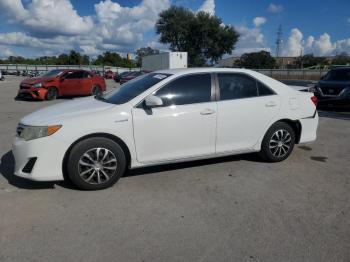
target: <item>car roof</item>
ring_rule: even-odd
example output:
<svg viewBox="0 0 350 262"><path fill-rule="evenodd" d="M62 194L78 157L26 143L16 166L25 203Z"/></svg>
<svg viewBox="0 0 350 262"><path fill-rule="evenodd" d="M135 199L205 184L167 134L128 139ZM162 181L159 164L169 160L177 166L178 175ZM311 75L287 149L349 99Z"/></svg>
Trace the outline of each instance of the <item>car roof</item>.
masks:
<svg viewBox="0 0 350 262"><path fill-rule="evenodd" d="M348 66L338 66L340 67L335 67L331 69L331 71L338 70L336 71L340 70L338 71L343 70L350 70L350 67Z"/></svg>

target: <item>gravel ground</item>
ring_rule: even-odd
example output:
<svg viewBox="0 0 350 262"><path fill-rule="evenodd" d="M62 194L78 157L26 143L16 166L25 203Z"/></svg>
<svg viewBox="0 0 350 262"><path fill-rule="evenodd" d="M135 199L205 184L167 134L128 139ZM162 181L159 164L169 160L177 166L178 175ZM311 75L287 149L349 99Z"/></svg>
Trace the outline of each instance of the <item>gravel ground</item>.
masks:
<svg viewBox="0 0 350 262"><path fill-rule="evenodd" d="M338 112L322 112L317 141L307 145L298 145L289 159L280 163L270 164L261 162L255 155L236 156L135 170L131 172L110 189L93 192L78 191L66 182L50 183L36 183L14 177L13 172L14 161L11 152L11 142L19 119L25 115L49 104L62 102L66 99L49 102L14 101L21 78L8 76L4 82L0 82L0 159L0 261L124 261L318 261L350 261L350 115ZM112 81L107 81L110 88L115 85Z"/></svg>

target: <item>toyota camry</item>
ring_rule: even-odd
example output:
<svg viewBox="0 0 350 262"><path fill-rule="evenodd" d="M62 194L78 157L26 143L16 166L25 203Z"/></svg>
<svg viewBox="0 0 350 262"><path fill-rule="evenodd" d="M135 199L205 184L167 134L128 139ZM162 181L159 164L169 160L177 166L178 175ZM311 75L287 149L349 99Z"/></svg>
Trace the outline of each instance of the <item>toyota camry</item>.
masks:
<svg viewBox="0 0 350 262"><path fill-rule="evenodd" d="M317 100L312 93L297 91L280 82L254 71L242 69L201 68L199 69L179 69L159 71L143 75L126 83L119 88L100 96L81 98L53 105L35 112L23 118L19 123L13 145L13 151L15 158L15 175L37 181L45 181L62 180L66 177L81 189L92 190L107 188L115 183L129 169L171 163L253 152L257 152L265 161L274 162L285 160L291 153L295 144L315 141L318 122L318 115L316 109Z"/></svg>

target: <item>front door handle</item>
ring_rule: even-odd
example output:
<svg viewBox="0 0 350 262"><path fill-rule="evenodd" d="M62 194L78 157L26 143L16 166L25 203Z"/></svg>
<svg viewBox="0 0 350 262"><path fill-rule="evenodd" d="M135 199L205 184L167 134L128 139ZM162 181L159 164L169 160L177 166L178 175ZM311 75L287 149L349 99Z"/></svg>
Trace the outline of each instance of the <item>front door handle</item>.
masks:
<svg viewBox="0 0 350 262"><path fill-rule="evenodd" d="M267 107L273 107L277 105L276 102L272 101L269 102L264 105Z"/></svg>
<svg viewBox="0 0 350 262"><path fill-rule="evenodd" d="M202 115L209 115L215 113L215 111L211 109L206 109L202 111L199 113Z"/></svg>

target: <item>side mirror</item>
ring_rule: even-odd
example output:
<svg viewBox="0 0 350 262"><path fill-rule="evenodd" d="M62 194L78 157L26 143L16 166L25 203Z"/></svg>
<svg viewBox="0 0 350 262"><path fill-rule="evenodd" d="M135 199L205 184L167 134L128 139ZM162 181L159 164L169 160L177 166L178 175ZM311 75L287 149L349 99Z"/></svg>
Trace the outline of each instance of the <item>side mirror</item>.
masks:
<svg viewBox="0 0 350 262"><path fill-rule="evenodd" d="M59 79L61 83L62 82L65 80L65 77L62 77Z"/></svg>
<svg viewBox="0 0 350 262"><path fill-rule="evenodd" d="M150 95L145 98L144 103L145 107L149 108L162 106L163 104L163 103L162 99L154 95Z"/></svg>

